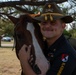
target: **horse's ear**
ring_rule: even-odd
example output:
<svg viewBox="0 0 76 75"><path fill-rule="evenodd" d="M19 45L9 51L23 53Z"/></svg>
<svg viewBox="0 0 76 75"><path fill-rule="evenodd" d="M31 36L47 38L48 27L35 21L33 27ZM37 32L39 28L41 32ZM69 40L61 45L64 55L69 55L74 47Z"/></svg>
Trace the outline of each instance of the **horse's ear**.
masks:
<svg viewBox="0 0 76 75"><path fill-rule="evenodd" d="M25 15L20 15L20 20L22 23L25 22L33 22L33 18L28 14L23 14Z"/></svg>
<svg viewBox="0 0 76 75"><path fill-rule="evenodd" d="M19 18L16 18L12 16L7 15L7 16L14 24L15 26L19 20Z"/></svg>

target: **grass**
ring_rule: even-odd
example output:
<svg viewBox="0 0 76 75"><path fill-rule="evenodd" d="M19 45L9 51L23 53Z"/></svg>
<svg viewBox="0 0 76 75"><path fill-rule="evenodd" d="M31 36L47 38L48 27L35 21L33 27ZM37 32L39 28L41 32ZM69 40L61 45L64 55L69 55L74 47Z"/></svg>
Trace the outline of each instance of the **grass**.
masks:
<svg viewBox="0 0 76 75"><path fill-rule="evenodd" d="M15 50L13 51L12 52L12 48L0 48L0 75L20 75L21 69L19 61L16 56L15 54Z"/></svg>
<svg viewBox="0 0 76 75"><path fill-rule="evenodd" d="M10 41L12 42L2 41L0 42L3 44L13 44L14 42L14 40Z"/></svg>
<svg viewBox="0 0 76 75"><path fill-rule="evenodd" d="M5 41L1 41L1 48L13 48L14 42L14 40L11 40L11 42Z"/></svg>

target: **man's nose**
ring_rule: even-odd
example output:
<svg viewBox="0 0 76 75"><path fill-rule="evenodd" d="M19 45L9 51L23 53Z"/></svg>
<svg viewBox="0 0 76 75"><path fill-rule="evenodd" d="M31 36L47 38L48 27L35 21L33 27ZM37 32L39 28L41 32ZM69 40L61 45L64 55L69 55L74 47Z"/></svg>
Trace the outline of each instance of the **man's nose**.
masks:
<svg viewBox="0 0 76 75"><path fill-rule="evenodd" d="M53 26L49 23L47 23L46 27L48 27Z"/></svg>

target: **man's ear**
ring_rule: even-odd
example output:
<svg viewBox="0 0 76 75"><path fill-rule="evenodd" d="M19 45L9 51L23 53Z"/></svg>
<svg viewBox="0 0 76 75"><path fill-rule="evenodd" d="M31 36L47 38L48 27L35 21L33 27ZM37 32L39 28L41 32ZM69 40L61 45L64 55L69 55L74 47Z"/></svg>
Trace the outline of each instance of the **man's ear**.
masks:
<svg viewBox="0 0 76 75"><path fill-rule="evenodd" d="M66 25L64 22L62 25L63 30L64 28L65 30Z"/></svg>

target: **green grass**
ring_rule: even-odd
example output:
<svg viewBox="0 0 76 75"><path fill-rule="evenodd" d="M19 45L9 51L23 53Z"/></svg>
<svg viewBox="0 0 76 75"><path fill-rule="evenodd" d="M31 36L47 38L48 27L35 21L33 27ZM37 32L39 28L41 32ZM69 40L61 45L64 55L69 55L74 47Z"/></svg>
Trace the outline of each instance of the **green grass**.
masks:
<svg viewBox="0 0 76 75"><path fill-rule="evenodd" d="M16 50L12 51L12 48L0 48L0 75L20 75L21 70L19 61L16 56L15 51Z"/></svg>

